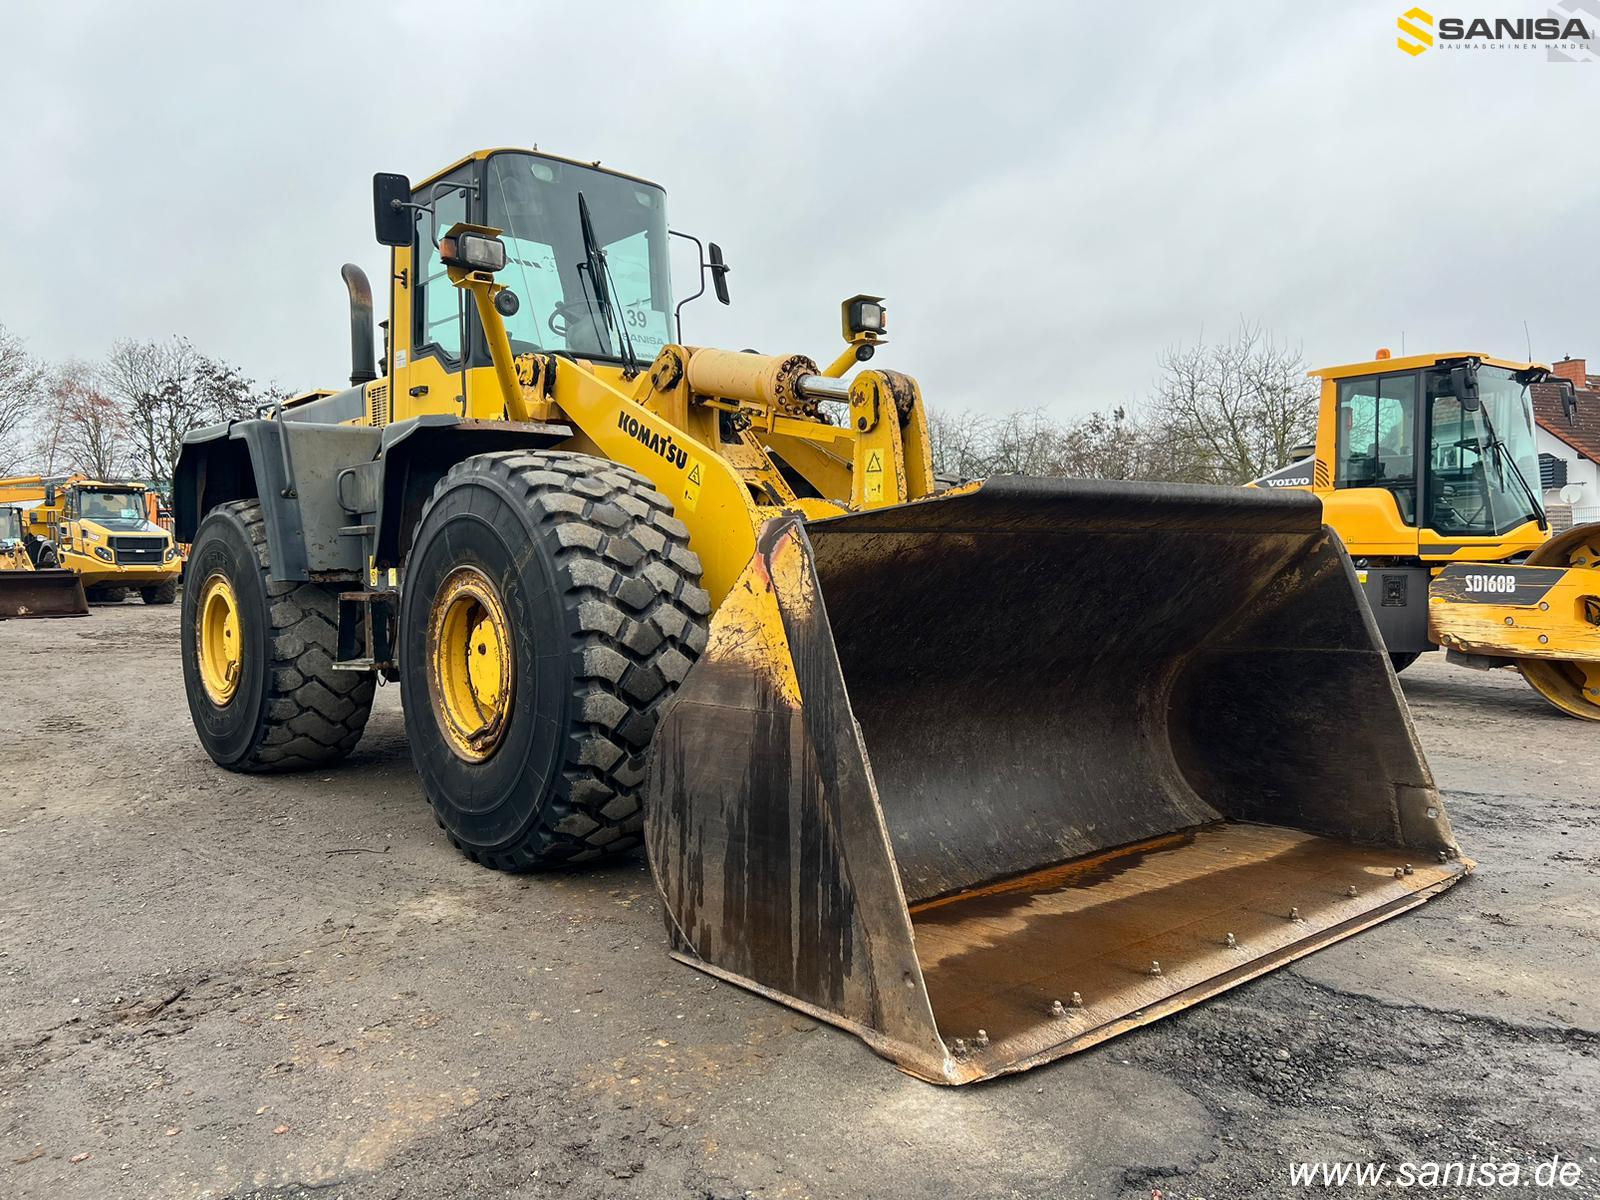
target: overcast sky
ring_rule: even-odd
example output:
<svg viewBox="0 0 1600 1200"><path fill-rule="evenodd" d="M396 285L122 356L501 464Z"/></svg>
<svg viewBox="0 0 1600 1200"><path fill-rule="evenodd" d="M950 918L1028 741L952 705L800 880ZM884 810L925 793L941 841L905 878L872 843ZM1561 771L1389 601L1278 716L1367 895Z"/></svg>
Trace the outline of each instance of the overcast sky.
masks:
<svg viewBox="0 0 1600 1200"><path fill-rule="evenodd" d="M860 290L889 298L892 341L876 362L915 374L934 405L1084 411L1142 396L1162 347L1221 334L1242 318L1262 322L1317 364L1367 358L1378 345L1523 354L1526 320L1535 358L1599 357L1600 63L1552 64L1539 52L1398 52L1394 3L1262 5L655 2L149 4L10 1L0 82L5 237L0 240L0 320L48 359L100 356L115 340L182 334L258 378L297 387L341 384L349 368L341 262L356 261L381 282L388 255L372 242L370 176L380 169L420 176L475 147L524 144L612 165L664 184L673 226L721 241L732 265L733 307L705 301L685 311L687 341L831 357L838 347L837 301ZM1543 15L1545 4L1503 0L1498 7L1441 11Z"/></svg>

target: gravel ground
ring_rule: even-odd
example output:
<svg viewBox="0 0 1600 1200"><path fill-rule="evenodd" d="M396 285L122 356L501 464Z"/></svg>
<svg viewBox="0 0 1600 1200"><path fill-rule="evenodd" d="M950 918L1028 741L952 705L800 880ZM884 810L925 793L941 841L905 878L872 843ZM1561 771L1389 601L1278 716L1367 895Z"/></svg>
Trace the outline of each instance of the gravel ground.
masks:
<svg viewBox="0 0 1600 1200"><path fill-rule="evenodd" d="M191 734L177 657L177 609L97 608L89 620L0 623L0 792L0 1197L670 1197L1111 1196L1183 1198L1345 1194L1289 1188L1289 1160L1575 1160L1589 1173L1578 1189L1525 1194L1600 1194L1600 728L1557 715L1513 676L1462 671L1429 657L1401 677L1460 839L1480 869L1438 901L1219 998L1087 1053L1001 1082L950 1091L910 1080L848 1036L671 962L647 871L637 862L569 876L507 877L472 867L440 837L410 770L396 688L382 690L364 743L346 765L312 775L240 778L213 768ZM1431 1189L1430 1195L1514 1195L1512 1190Z"/></svg>

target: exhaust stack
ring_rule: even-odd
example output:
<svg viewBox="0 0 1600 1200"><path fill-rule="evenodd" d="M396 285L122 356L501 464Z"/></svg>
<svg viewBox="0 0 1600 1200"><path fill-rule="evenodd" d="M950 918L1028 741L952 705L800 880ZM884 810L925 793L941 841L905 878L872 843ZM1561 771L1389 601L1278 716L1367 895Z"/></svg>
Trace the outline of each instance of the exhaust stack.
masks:
<svg viewBox="0 0 1600 1200"><path fill-rule="evenodd" d="M347 263L341 269L341 275L348 290L350 307L352 371L349 378L352 386L360 386L377 378L374 355L375 342L372 294L367 276L359 266Z"/></svg>

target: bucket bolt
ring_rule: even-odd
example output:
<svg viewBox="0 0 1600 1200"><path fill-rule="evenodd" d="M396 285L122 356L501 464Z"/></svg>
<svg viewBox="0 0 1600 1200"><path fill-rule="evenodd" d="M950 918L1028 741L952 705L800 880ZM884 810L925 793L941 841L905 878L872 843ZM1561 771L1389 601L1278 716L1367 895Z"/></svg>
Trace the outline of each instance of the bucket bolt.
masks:
<svg viewBox="0 0 1600 1200"><path fill-rule="evenodd" d="M1074 991L1071 995L1070 1000L1071 1007L1081 1009L1084 1005L1083 998L1079 992Z"/></svg>
<svg viewBox="0 0 1600 1200"><path fill-rule="evenodd" d="M1407 876L1414 874L1414 869L1411 863L1406 863L1403 868L1404 874Z"/></svg>
<svg viewBox="0 0 1600 1200"><path fill-rule="evenodd" d="M1300 922L1302 919L1298 907L1291 907L1288 915L1288 919L1293 922Z"/></svg>
<svg viewBox="0 0 1600 1200"><path fill-rule="evenodd" d="M1068 1014L1068 1010L1059 999L1052 1001L1050 1008L1051 1015L1056 1018L1065 1018Z"/></svg>
<svg viewBox="0 0 1600 1200"><path fill-rule="evenodd" d="M987 1047L991 1042L986 1030L980 1028L973 1040L973 1045L979 1048Z"/></svg>
<svg viewBox="0 0 1600 1200"><path fill-rule="evenodd" d="M1237 940L1235 935L1232 931L1225 934L1225 943L1227 947L1232 948L1237 947Z"/></svg>
<svg viewBox="0 0 1600 1200"><path fill-rule="evenodd" d="M1449 855L1446 850L1440 849L1437 854L1438 861L1441 863L1446 863L1449 859Z"/></svg>
<svg viewBox="0 0 1600 1200"><path fill-rule="evenodd" d="M1395 867L1393 873L1394 878L1402 878L1406 873L1402 867Z"/></svg>
<svg viewBox="0 0 1600 1200"><path fill-rule="evenodd" d="M1162 969L1159 961L1152 960L1147 972L1150 976L1159 977L1162 975Z"/></svg>
<svg viewBox="0 0 1600 1200"><path fill-rule="evenodd" d="M1354 884L1350 884L1347 888L1345 893L1347 897L1353 898L1358 895L1358 890Z"/></svg>

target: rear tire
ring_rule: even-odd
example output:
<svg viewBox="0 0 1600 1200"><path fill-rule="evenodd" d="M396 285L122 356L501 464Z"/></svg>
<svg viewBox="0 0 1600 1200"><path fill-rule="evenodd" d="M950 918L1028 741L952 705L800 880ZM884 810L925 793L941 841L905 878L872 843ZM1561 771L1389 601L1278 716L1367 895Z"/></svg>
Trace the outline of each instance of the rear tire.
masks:
<svg viewBox="0 0 1600 1200"><path fill-rule="evenodd" d="M141 594L143 601L146 605L170 605L176 600L178 589L178 581L175 577L159 584L141 589Z"/></svg>
<svg viewBox="0 0 1600 1200"><path fill-rule="evenodd" d="M1418 660L1421 656L1421 652L1410 652L1408 653L1390 653L1390 657L1393 668L1397 674L1403 671Z"/></svg>
<svg viewBox="0 0 1600 1200"><path fill-rule="evenodd" d="M239 500L212 509L197 531L191 556L197 586L185 588L180 627L185 688L196 731L210 758L229 770L254 773L319 767L344 757L358 744L368 719L375 686L374 674L333 670L337 652L338 588L328 584L269 581L265 520L258 500ZM199 662L201 599L212 579L224 581L235 600L239 648L238 671L231 695L221 702L207 689Z"/></svg>
<svg viewBox="0 0 1600 1200"><path fill-rule="evenodd" d="M405 571L400 622L400 683L414 765L440 824L467 858L494 869L527 870L619 854L641 843L646 756L663 706L705 646L710 604L685 527L644 475L603 459L557 451L511 451L474 456L455 465L435 489L419 521ZM462 600L462 588L477 589L484 601ZM472 629L464 643L451 631ZM463 602L469 615L453 621Z"/></svg>

